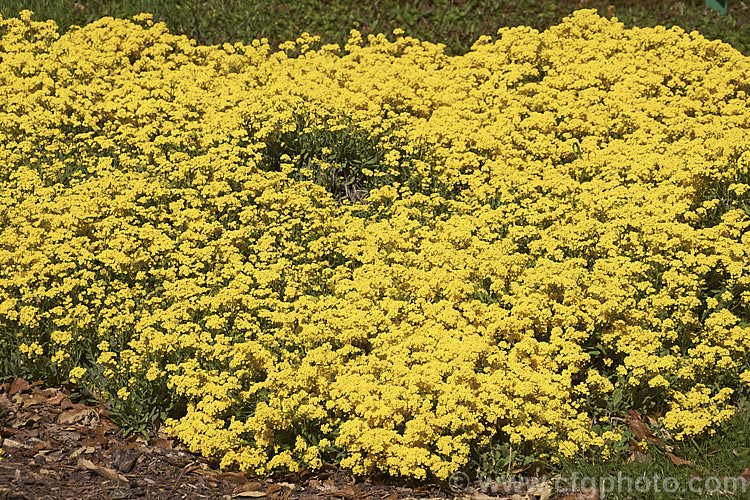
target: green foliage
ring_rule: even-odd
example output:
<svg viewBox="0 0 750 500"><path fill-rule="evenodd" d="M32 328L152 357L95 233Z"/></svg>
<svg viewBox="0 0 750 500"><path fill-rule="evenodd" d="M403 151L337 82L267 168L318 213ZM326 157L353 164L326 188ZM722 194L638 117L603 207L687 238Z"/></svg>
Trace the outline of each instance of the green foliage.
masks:
<svg viewBox="0 0 750 500"><path fill-rule="evenodd" d="M636 439L632 432L626 432L620 444L618 453L606 459L595 456L581 456L571 461L563 461L558 476L565 479L557 482L559 495L564 493L574 486L591 486L584 483L582 477L597 484L613 484L615 489L601 493L603 498L614 499L701 499L709 497L706 490L717 485L714 480L720 480L722 488L725 477L731 486L750 463L750 412L745 400L738 402L738 410L734 417L720 426L715 435L686 440L678 445L670 441L660 429L651 426L653 436L664 437L664 444L649 443L646 454L635 454L632 444ZM740 487L732 494L716 492L712 496L719 498L750 498L750 486ZM671 478L680 489L675 494L664 491L665 478ZM635 482L639 477L641 482L637 490ZM573 484L573 479L577 479L577 485Z"/></svg>
<svg viewBox="0 0 750 500"><path fill-rule="evenodd" d="M253 39L268 38L273 46L287 40L293 40L305 31L322 37L324 43L345 43L350 29L358 29L365 35L373 33L388 33L397 28L405 29L408 35L421 39L445 44L447 53L453 55L464 54L481 35L494 35L500 27L526 25L543 30L557 23L576 9L596 8L602 16L615 16L628 27L679 26L689 32L696 29L710 39L721 39L747 55L750 50L750 10L741 2L730 2L728 15L723 15L704 9L704 0L653 2L635 2L631 0L572 0L525 2L478 0L446 0L416 1L376 0L372 2L332 2L328 0L298 0L287 2L235 0L218 1L184 0L173 2L162 0L6 0L0 8L0 15L14 18L22 8L33 10L39 19L52 18L65 30L72 25L83 25L105 16L128 17L141 12L153 12L155 21L164 21L173 33L183 33L203 44L248 43Z"/></svg>
<svg viewBox="0 0 750 500"><path fill-rule="evenodd" d="M694 209L703 205L705 212L701 213L701 217L697 227L704 228L713 227L722 222L724 215L733 210L740 209L750 216L750 152L735 151L730 157L725 169L717 175L704 178L704 186Z"/></svg>
<svg viewBox="0 0 750 500"><path fill-rule="evenodd" d="M386 168L382 166L382 160L388 151L380 146L378 140L370 137L351 123L338 126L324 126L322 121L305 112L298 112L290 124L285 124L265 138L265 146L261 167L267 171L282 171L284 163L292 166L291 177L297 181L310 180L324 188L340 203L346 199L353 203L364 201L370 189L384 185L391 180Z"/></svg>

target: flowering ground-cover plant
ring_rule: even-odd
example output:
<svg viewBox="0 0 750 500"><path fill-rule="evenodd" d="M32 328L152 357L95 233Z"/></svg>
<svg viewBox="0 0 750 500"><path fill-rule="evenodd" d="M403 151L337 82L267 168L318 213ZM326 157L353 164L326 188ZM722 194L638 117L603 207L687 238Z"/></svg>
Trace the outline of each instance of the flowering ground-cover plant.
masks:
<svg viewBox="0 0 750 500"><path fill-rule="evenodd" d="M361 37L355 30L344 48L304 35L274 51L262 40L249 45L200 46L141 15L131 21L108 18L59 35L53 22L35 22L27 11L0 24L0 374L73 384L105 400L121 424L140 430L159 417L192 449L257 473L335 462L356 472L442 478L499 450L552 462L584 453L609 454L628 441L618 419L628 408L655 416L674 442L712 433L750 393L750 60L728 46L679 29L630 29L585 9L543 33L527 28L501 29L494 40L484 36L463 56L447 57L442 47L402 35Z"/></svg>

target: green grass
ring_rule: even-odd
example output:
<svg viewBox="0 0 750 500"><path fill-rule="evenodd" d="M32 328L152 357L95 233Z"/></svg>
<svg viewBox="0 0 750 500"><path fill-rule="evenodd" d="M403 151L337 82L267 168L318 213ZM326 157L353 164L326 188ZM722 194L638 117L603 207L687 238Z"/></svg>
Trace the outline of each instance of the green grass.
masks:
<svg viewBox="0 0 750 500"><path fill-rule="evenodd" d="M304 31L321 36L325 43L345 43L350 29L357 28L364 34L386 32L402 27L410 36L445 44L447 52L452 55L465 53L480 35L494 35L500 27L526 25L542 30L556 24L564 17L579 8L594 8L607 17L614 15L627 26L651 27L657 25L671 26L678 25L687 31L697 30L710 39L722 39L746 55L750 55L750 1L729 0L729 13L723 16L704 8L704 0L638 2L631 0L540 0L533 2L478 0L374 0L368 3L325 0L297 0L284 2L264 0L184 0L180 1L144 0L5 0L0 7L0 13L5 17L16 17L21 9L33 10L38 20L52 18L64 29L72 25L82 25L105 16L128 17L141 12L152 12L156 21L164 21L172 32L185 34L204 44L245 42L264 37L275 46L280 42L296 38Z"/></svg>
<svg viewBox="0 0 750 500"><path fill-rule="evenodd" d="M555 498L578 498L574 495L591 487L598 490L601 499L624 500L691 499L719 498L750 499L750 482L744 483L743 477L750 479L750 405L743 401L734 417L719 427L714 435L677 443L662 429L647 425L653 437L643 448L638 438L630 429L626 430L615 454L608 458L590 454L563 461L558 465L536 461L522 450L510 450L507 445L497 446L482 456L480 461L472 463L470 468L478 480L478 487L492 495L491 488L509 481L520 481L528 486L546 480L553 490ZM617 417L621 424L627 419ZM626 417L628 412L622 412L622 417Z"/></svg>
<svg viewBox="0 0 750 500"><path fill-rule="evenodd" d="M719 428L715 435L698 440L690 439L678 446L666 440L664 445L651 444L643 455L629 451L606 460L594 457L580 458L563 464L560 476L558 493L563 493L566 485L570 487L575 477L578 487L595 485L599 490L607 490L606 499L660 499L675 498L692 499L719 498L750 498L750 482L743 486L739 475L750 465L750 408L744 403L735 416ZM732 494L727 491L716 491L710 496L703 490L724 489L725 477L730 488L735 490ZM671 492L669 488L677 486L677 491ZM610 487L601 488L602 484ZM627 439L634 439L632 435Z"/></svg>

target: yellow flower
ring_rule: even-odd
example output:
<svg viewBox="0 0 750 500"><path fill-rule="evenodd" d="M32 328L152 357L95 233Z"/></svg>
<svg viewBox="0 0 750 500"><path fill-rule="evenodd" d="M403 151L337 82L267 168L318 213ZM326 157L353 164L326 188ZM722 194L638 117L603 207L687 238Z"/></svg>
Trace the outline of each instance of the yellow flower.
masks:
<svg viewBox="0 0 750 500"><path fill-rule="evenodd" d="M71 383L77 383L79 379L83 377L87 373L87 369L82 367L73 367L69 372L68 376Z"/></svg>

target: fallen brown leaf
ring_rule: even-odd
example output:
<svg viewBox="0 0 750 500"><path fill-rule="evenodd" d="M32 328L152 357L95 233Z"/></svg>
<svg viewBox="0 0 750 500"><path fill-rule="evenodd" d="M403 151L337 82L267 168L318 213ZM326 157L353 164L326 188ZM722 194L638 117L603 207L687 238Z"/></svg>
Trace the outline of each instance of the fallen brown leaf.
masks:
<svg viewBox="0 0 750 500"><path fill-rule="evenodd" d="M96 437L92 438L87 438L82 441L82 444L85 446L99 448L104 447L108 445L110 440L106 437Z"/></svg>
<svg viewBox="0 0 750 500"><path fill-rule="evenodd" d="M8 394L10 397L17 393L24 391L28 389L30 385L26 380L18 378L12 382Z"/></svg>
<svg viewBox="0 0 750 500"><path fill-rule="evenodd" d="M629 410L630 417L628 421L629 426L639 441L647 440L661 446L665 444L663 440L654 436L643 421L638 411L634 410Z"/></svg>
<svg viewBox="0 0 750 500"><path fill-rule="evenodd" d="M26 408L32 406L39 405L46 402L47 398L40 394L33 394L26 398L21 408Z"/></svg>
<svg viewBox="0 0 750 500"><path fill-rule="evenodd" d="M280 486L277 484L270 484L266 490L266 491L268 494L272 494L277 492L281 490L281 486Z"/></svg>
<svg viewBox="0 0 750 500"><path fill-rule="evenodd" d="M233 472L222 472L216 476L221 479L226 480L242 485L248 483L248 479L244 474ZM254 489L260 489L260 485L258 483L254 483L259 487Z"/></svg>
<svg viewBox="0 0 750 500"><path fill-rule="evenodd" d="M0 428L0 438L7 438L14 435L23 432L19 430L7 427L4 427Z"/></svg>
<svg viewBox="0 0 750 500"><path fill-rule="evenodd" d="M64 443L72 443L81 440L81 433L74 431L64 430L57 433L56 439Z"/></svg>
<svg viewBox="0 0 750 500"><path fill-rule="evenodd" d="M169 464L179 467L183 467L190 463L190 459L186 457L180 456L168 456L167 455L166 460Z"/></svg>
<svg viewBox="0 0 750 500"><path fill-rule="evenodd" d="M129 481L122 475L118 473L113 469L97 466L92 462L86 459L78 459L78 467L87 470L94 472L99 475L107 479L120 482L128 483Z"/></svg>
<svg viewBox="0 0 750 500"><path fill-rule="evenodd" d="M173 441L170 439L160 438L156 438L151 441L151 445L162 448L167 449L172 449L173 447Z"/></svg>
<svg viewBox="0 0 750 500"><path fill-rule="evenodd" d="M750 466L749 466L745 468L742 473L738 476L747 482L750 482Z"/></svg>
<svg viewBox="0 0 750 500"><path fill-rule="evenodd" d="M47 404L54 406L59 405L66 397L63 393L58 393L54 395L49 397L46 401Z"/></svg>
<svg viewBox="0 0 750 500"><path fill-rule="evenodd" d="M79 408L74 410L65 411L58 416L58 423L62 425L69 425L75 423L81 422L85 420L93 414L95 414L95 411L89 408Z"/></svg>
<svg viewBox="0 0 750 500"><path fill-rule="evenodd" d="M360 489L356 486L349 485L345 485L334 493L338 496L342 496L346 498L358 498L361 494Z"/></svg>
<svg viewBox="0 0 750 500"><path fill-rule="evenodd" d="M264 497L267 495L265 492L257 491L243 491L245 492L240 492L233 495L233 497L242 497L257 498Z"/></svg>
<svg viewBox="0 0 750 500"><path fill-rule="evenodd" d="M243 484L239 484L233 491L233 494L242 493L240 492L259 491L261 488L261 484L257 482L247 482Z"/></svg>
<svg viewBox="0 0 750 500"><path fill-rule="evenodd" d="M651 433L642 420L639 413L634 410L629 410L630 418L628 422L630 428L633 432L638 441L644 441Z"/></svg>
<svg viewBox="0 0 750 500"><path fill-rule="evenodd" d="M2 443L3 447L16 448L25 448L28 447L24 444L18 441L11 439L4 439Z"/></svg>
<svg viewBox="0 0 750 500"><path fill-rule="evenodd" d="M93 452L94 448L92 447L82 446L72 452L69 456L69 458L75 458L82 454L89 454Z"/></svg>
<svg viewBox="0 0 750 500"><path fill-rule="evenodd" d="M672 453L669 453L670 460L671 460L673 464L680 466L681 465L687 465L695 467L697 466L696 464L688 460L685 460L679 457Z"/></svg>
<svg viewBox="0 0 750 500"><path fill-rule="evenodd" d="M128 473L132 471L138 458L140 457L140 453L136 451L123 449L118 449L113 451L113 464L120 473ZM87 449L94 450L90 447L87 447Z"/></svg>

